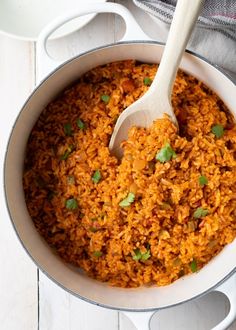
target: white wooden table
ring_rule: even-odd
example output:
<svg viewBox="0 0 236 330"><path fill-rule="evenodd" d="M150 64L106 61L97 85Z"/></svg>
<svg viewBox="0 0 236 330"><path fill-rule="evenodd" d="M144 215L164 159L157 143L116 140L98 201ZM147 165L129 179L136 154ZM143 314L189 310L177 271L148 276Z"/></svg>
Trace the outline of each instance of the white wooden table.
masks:
<svg viewBox="0 0 236 330"><path fill-rule="evenodd" d="M1 190L0 205L0 330L7 330L123 330L130 330L135 329L129 320L119 312L105 309L84 302L70 295L54 284L39 271L25 252L15 235L8 216L4 201L2 189L2 173L0 179ZM10 129L23 103L35 86L35 44L31 42L25 42L16 40L0 35L0 98L1 102L0 139L0 152L1 174L5 148ZM199 330L209 329L225 316L229 307L227 300L219 294L212 293L200 299L171 309L161 311L152 318L151 329L176 330L184 329ZM50 43L50 52L63 60L78 53L106 43L111 43L121 38L124 28L122 20L110 14L101 14L85 27L65 38ZM146 32L148 27L152 37L161 41L165 39L166 31L158 27L157 23L152 22L149 17L134 6L131 1L115 1L128 6ZM236 322L229 329L236 330Z"/></svg>

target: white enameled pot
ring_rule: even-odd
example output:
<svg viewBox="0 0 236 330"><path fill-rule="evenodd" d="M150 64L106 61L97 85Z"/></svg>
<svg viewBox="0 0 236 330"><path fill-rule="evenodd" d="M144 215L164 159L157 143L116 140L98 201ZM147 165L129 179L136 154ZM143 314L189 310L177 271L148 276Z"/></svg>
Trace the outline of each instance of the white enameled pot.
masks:
<svg viewBox="0 0 236 330"><path fill-rule="evenodd" d="M40 269L51 279L67 291L80 298L95 304L109 308L123 310L133 321L138 329L148 329L150 317L155 311L191 300L212 290L220 291L226 294L230 302L230 311L226 318L213 329L226 329L236 317L236 280L233 274L236 268L236 240L224 248L222 252L214 258L202 269L196 273L182 278L170 285L163 287L144 287L132 289L116 288L94 280L78 270L64 263L50 248L36 230L26 208L22 183L22 174L26 143L32 128L44 107L64 89L84 73L99 65L120 60L133 59L149 63L159 63L163 50L163 45L149 39L143 32L127 9L117 4L106 3L95 6L87 5L83 8L72 12L56 20L44 29L40 36L37 44L38 62L38 77L42 78L47 73L54 69L58 64L48 56L46 49L46 42L51 33L64 23L76 17L90 13L113 12L122 16L126 23L126 32L122 42L94 49L75 57L63 64L49 74L35 89L21 110L12 130L6 153L4 174L5 192L6 200L10 216L17 235L25 249ZM236 116L236 87L232 81L216 67L197 55L186 51L179 67L202 81L218 94L233 114Z"/></svg>

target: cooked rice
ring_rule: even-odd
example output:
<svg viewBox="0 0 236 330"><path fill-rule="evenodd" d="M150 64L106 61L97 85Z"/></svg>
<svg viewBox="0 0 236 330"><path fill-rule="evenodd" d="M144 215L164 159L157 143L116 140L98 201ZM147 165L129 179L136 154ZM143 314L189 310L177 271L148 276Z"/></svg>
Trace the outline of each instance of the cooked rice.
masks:
<svg viewBox="0 0 236 330"><path fill-rule="evenodd" d="M127 107L147 91L149 87L144 84L144 77L154 78L158 66L131 61L122 61L95 68L86 74L47 106L40 116L30 135L27 147L23 182L27 207L38 231L66 262L80 267L90 276L115 286L126 287L134 287L156 284L160 286L169 284L184 275L200 269L227 244L233 241L236 235L236 163L235 159L236 145L236 127L231 116L218 96L192 76L180 71L175 82L172 100L179 124L179 132L167 117L157 121L148 129L134 127L130 130L128 140L123 143L124 156L120 163L109 151L108 143L118 116ZM156 159L156 155L168 142L177 156L163 163ZM224 135L218 139L211 131L215 124L221 124L224 128ZM131 192L134 201L123 207L118 204ZM98 183L94 182L94 174L98 169L101 177ZM199 182L200 175L206 177L208 182L202 186ZM207 210L206 214L196 217L195 212L200 210ZM77 122L78 117L86 127L79 128ZM64 124L72 128L66 135ZM102 100L101 95L110 95L110 99ZM68 199L72 199L72 206L67 204Z"/></svg>

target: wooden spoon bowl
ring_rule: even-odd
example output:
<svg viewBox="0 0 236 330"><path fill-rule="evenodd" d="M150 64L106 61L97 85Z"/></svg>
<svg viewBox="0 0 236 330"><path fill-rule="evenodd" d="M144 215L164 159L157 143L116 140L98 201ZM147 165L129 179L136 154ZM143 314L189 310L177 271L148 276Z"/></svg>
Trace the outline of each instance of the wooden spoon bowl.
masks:
<svg viewBox="0 0 236 330"><path fill-rule="evenodd" d="M147 93L146 93L139 99L122 112L117 121L110 141L109 148L113 154L120 158L122 157L123 152L120 146L121 142L127 139L128 131L132 126L144 127L148 127L157 119L162 118L164 114L167 114L174 123L178 126L178 123L171 104L171 95L175 78L181 59L194 26L196 22L204 0L196 0L192 1L188 0L178 0L172 23L170 29L167 42L164 51L157 73Z"/></svg>

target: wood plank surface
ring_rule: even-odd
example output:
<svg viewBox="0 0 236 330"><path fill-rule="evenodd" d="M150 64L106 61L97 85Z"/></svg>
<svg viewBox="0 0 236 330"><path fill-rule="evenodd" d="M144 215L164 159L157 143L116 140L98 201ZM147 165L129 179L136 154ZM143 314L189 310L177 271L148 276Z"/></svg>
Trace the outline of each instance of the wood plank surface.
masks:
<svg viewBox="0 0 236 330"><path fill-rule="evenodd" d="M1 195L0 220L0 330L7 330L135 330L133 324L122 313L98 307L83 301L65 292L40 272L38 282L37 270L22 248L16 236L10 223L3 198L2 183L2 176L0 176ZM0 95L1 99L0 142L0 156L1 170L8 135L13 122L22 104L34 86L35 80L35 49L34 44L15 40L0 35ZM217 293L212 293L195 301L156 313L151 322L151 329L173 330L208 330L227 314L229 306L227 299ZM92 48L119 40L125 31L125 25L120 17L110 14L100 14L81 30L59 40L49 42L49 51L54 57L64 60L77 54L88 50ZM134 6L131 0L115 1L128 7L144 30L151 38L161 41L165 41L168 30L166 26L151 19L149 15ZM236 330L236 322L228 329Z"/></svg>
<svg viewBox="0 0 236 330"><path fill-rule="evenodd" d="M40 330L107 330L118 329L118 313L115 311L105 309L83 301L66 292L51 281L42 273L40 273L39 291L40 317Z"/></svg>
<svg viewBox="0 0 236 330"><path fill-rule="evenodd" d="M23 249L16 236L10 221L5 205L3 194L3 183L1 174L0 179L0 280L0 330L36 330L38 326L38 304L37 269ZM1 116L0 125L0 162L1 166L0 171L3 172L3 160L5 152L6 144L11 128L21 106L32 90L34 77L33 49L32 44L18 41L0 35L0 90L1 108L0 112Z"/></svg>

